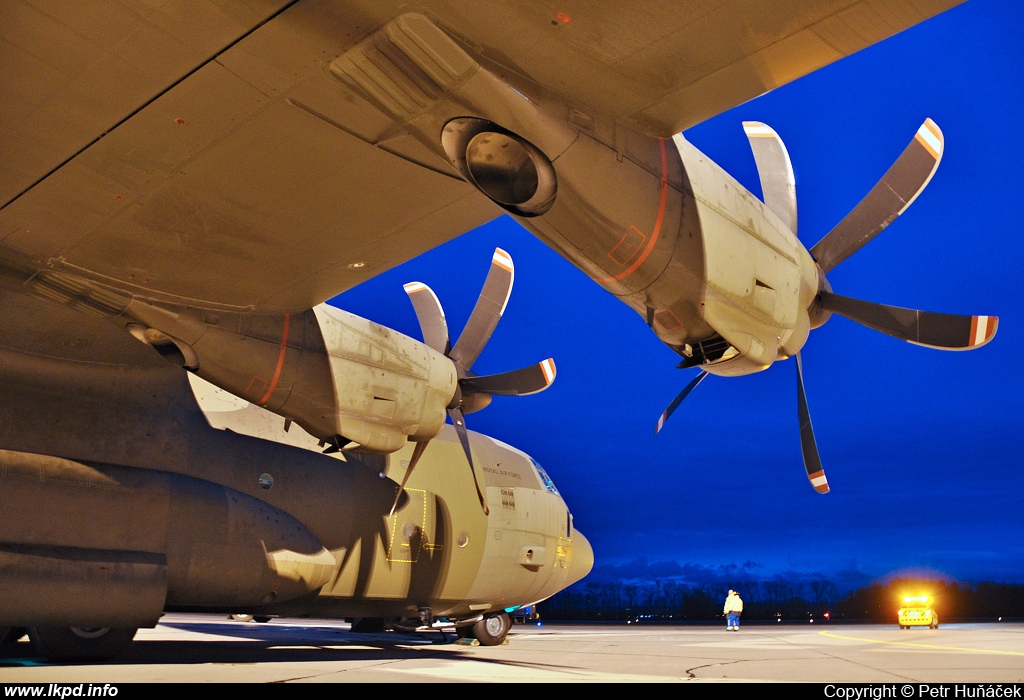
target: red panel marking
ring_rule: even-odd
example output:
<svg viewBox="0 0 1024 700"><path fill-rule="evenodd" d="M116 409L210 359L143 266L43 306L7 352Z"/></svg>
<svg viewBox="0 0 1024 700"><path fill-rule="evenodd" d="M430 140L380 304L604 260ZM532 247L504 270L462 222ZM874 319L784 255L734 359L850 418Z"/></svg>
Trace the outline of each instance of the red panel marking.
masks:
<svg viewBox="0 0 1024 700"><path fill-rule="evenodd" d="M267 385L267 380L258 376L254 376L250 384L245 391L245 395L253 397L259 396Z"/></svg>
<svg viewBox="0 0 1024 700"><path fill-rule="evenodd" d="M178 125L185 125L187 121L183 118L179 117L174 119L174 123Z"/></svg>
<svg viewBox="0 0 1024 700"><path fill-rule="evenodd" d="M657 313L656 313L654 317L657 322L662 325L665 330L670 331L680 328L683 324L674 313L669 309L665 309Z"/></svg>
<svg viewBox="0 0 1024 700"><path fill-rule="evenodd" d="M564 24L569 24L572 20L572 17L563 12L556 12L556 18Z"/></svg>
<svg viewBox="0 0 1024 700"><path fill-rule="evenodd" d="M642 253L630 267L616 275L594 280L600 284L605 284L623 279L638 269L650 254L659 236L664 217L667 199L667 158L664 139L659 139L662 170L660 200L658 213L651 237Z"/></svg>
<svg viewBox="0 0 1024 700"><path fill-rule="evenodd" d="M608 254L610 258L620 266L626 265L639 251L647 237L634 226L630 226L618 243Z"/></svg>
<svg viewBox="0 0 1024 700"><path fill-rule="evenodd" d="M290 323L290 314L285 314L283 328L281 345L278 359L274 374L269 387L264 395L259 401L260 406L265 405L270 398L278 383L281 373L285 357Z"/></svg>

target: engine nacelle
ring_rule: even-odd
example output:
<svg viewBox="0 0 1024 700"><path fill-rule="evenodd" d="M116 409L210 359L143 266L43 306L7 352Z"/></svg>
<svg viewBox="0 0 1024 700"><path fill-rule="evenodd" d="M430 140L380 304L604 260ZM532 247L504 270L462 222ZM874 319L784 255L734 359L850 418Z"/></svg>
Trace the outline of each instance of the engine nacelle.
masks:
<svg viewBox="0 0 1024 700"><path fill-rule="evenodd" d="M337 447L376 453L393 453L409 440L422 441L434 437L444 425L446 409L457 389L457 371L452 361L418 341L380 325L323 303L303 313L272 316L237 314L200 314L194 311L172 311L134 301L126 313L136 321L127 327L134 336L148 343L168 359L183 366L214 385L291 420L316 437Z"/></svg>
<svg viewBox="0 0 1024 700"><path fill-rule="evenodd" d="M794 355L806 341L810 328L808 310L818 289L818 271L808 252L779 218L739 183L680 136L671 141L656 139L618 128L620 148L616 150L583 133L550 164L557 182L547 187L555 195L543 212L521 215L520 222L647 319L660 339L684 355L684 364L701 367L715 374L738 375L767 369L777 358ZM489 183L484 192L511 190L522 169L506 168L504 184ZM525 155L539 152L523 136L507 135ZM544 163L542 154L530 156L534 162ZM459 119L459 125L475 120Z"/></svg>
<svg viewBox="0 0 1024 700"><path fill-rule="evenodd" d="M817 291L817 268L807 252L779 218L720 168L683 139L658 139L591 112L470 51L427 17L413 12L396 18L331 63L330 72L351 91L445 157L464 178L592 278L643 316L661 340L684 356L684 365L700 366L716 374L746 374L767 368L777 358L794 354L805 342L810 326L807 310Z"/></svg>
<svg viewBox="0 0 1024 700"><path fill-rule="evenodd" d="M731 375L766 369L775 359L793 356L805 343L811 327L808 311L818 290L818 269L811 256L797 238L769 208L680 135L673 140L688 177L692 206L696 211L703 254L705 288L702 303L703 319L739 353L733 361L725 357L705 367L710 373Z"/></svg>

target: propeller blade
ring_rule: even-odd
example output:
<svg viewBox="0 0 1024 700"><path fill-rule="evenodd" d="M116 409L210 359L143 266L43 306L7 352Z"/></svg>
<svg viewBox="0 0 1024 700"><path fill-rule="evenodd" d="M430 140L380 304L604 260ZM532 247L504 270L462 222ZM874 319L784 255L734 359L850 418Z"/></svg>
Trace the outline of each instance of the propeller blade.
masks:
<svg viewBox="0 0 1024 700"><path fill-rule="evenodd" d="M927 185L941 160L944 141L939 127L930 119L926 119L904 151L882 178L851 212L811 249L811 254L826 274L869 242L905 211Z"/></svg>
<svg viewBox="0 0 1024 700"><path fill-rule="evenodd" d="M492 258L492 263L479 298L464 329L449 356L462 371L468 371L488 341L503 313L510 295L514 277L514 267L511 257L502 249L496 248Z"/></svg>
<svg viewBox="0 0 1024 700"><path fill-rule="evenodd" d="M770 127L760 122L744 121L743 126L752 150L759 175L764 203L795 234L797 230L797 206L795 180L791 161L787 149L778 134Z"/></svg>
<svg viewBox="0 0 1024 700"><path fill-rule="evenodd" d="M540 363L512 371L491 375L465 377L459 381L464 393L470 394L477 393L510 396L521 396L537 393L545 389L553 383L556 375L556 370L553 358L548 358Z"/></svg>
<svg viewBox="0 0 1024 700"><path fill-rule="evenodd" d="M825 291L820 291L817 304L822 308L834 312L875 330L912 343L938 349L957 350L973 349L986 344L995 336L999 319L994 316L965 316L922 311L891 306L849 298Z"/></svg>
<svg viewBox="0 0 1024 700"><path fill-rule="evenodd" d="M683 401L697 386L708 374L708 371L701 371L677 396L669 405L660 417L655 430L655 434L658 434L665 424L668 419Z"/></svg>
<svg viewBox="0 0 1024 700"><path fill-rule="evenodd" d="M811 485L818 493L825 494L830 490L822 466L813 431L804 389L801 354L797 352L796 356L798 399L798 415L800 426L801 447L804 465Z"/></svg>
<svg viewBox="0 0 1024 700"><path fill-rule="evenodd" d="M404 285L404 289L412 302L423 336L425 345L446 355L451 349L449 333L443 309L436 295L430 287L420 282L411 282Z"/></svg>
<svg viewBox="0 0 1024 700"><path fill-rule="evenodd" d="M469 464L478 496L484 515L488 515L489 511L483 494L480 489L475 472L464 415L461 409L457 407L448 409L448 414L451 419L463 448Z"/></svg>
<svg viewBox="0 0 1024 700"><path fill-rule="evenodd" d="M401 496L404 492L406 483L429 443L429 440L421 442L416 442L413 453L411 457L404 476L396 493L395 499L387 517L391 517L395 512Z"/></svg>

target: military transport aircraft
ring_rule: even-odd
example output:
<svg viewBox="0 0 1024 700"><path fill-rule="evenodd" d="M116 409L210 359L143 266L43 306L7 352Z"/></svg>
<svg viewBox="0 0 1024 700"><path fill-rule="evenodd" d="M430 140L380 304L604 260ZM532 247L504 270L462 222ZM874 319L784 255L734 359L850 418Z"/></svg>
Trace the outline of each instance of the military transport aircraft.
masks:
<svg viewBox="0 0 1024 700"><path fill-rule="evenodd" d="M555 379L554 361L483 377L471 370L510 298L514 262L498 249L471 318L453 345L438 297L421 282L405 286L421 326L423 343L327 305L325 300L506 212L637 312L698 376L666 411L658 427L706 374L745 375L795 355L804 462L813 487L827 492L807 409L798 355L810 332L835 313L910 342L952 350L977 347L994 337L997 320L894 308L834 294L825 276L905 210L930 179L942 155L942 133L927 120L883 179L846 218L809 250L798 240L794 178L785 146L768 125L745 124L764 188L762 203L679 135L684 129L944 11L958 0L851 0L619 2L316 0L193 0L189 2L10 0L0 7L0 543L0 625L27 631L40 652L56 660L114 656L165 611L345 617L359 627L451 624L488 645L506 638L510 610L542 600L588 574L594 555L548 475L527 454L466 429L466 414L486 407L492 396L540 392Z"/></svg>

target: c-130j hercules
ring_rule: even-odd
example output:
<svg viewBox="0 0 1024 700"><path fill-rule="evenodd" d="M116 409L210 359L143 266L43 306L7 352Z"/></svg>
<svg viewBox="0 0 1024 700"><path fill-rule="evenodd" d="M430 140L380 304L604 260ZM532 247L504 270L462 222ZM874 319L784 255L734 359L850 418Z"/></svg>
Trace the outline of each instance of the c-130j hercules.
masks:
<svg viewBox="0 0 1024 700"><path fill-rule="evenodd" d="M533 394L554 380L554 362L482 377L471 368L500 317L512 286L512 261L498 249L476 308L454 346L436 296L420 282L406 285L422 329L422 343L322 303L348 288L506 212L645 318L658 337L701 373L663 415L658 428L704 374L744 375L796 355L803 458L813 487L828 491L810 426L798 357L810 331L836 313L913 343L966 350L991 340L997 320L898 309L834 294L824 274L868 242L909 205L931 177L942 153L942 133L929 121L858 208L809 251L796 238L795 180L782 141L762 123L746 124L765 192L763 204L678 134L694 124L940 13L956 0L877 4L868 0L807 0L783 5L746 0L664 6L651 0L556 9L544 2L428 2L277 0L248 4L46 3L13 0L2 8L5 101L0 184L0 625L28 633L39 652L55 660L108 659L167 611L338 617L406 629L440 620L487 644L501 643L509 630L508 610L542 601L589 573L594 555L545 470L521 451L466 429L465 415L488 405L491 396Z"/></svg>

